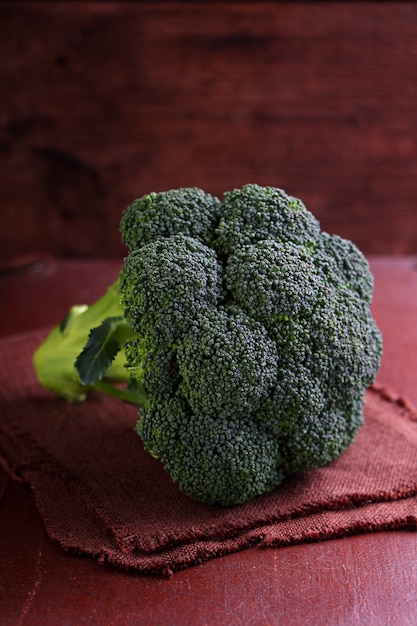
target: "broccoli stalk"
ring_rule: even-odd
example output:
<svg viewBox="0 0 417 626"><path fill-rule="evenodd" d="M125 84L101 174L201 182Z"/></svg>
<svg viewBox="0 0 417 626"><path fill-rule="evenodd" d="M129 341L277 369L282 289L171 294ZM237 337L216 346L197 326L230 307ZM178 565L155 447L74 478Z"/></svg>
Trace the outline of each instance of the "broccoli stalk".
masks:
<svg viewBox="0 0 417 626"><path fill-rule="evenodd" d="M328 464L350 445L363 422L363 395L378 370L383 340L369 310L374 283L366 259L353 243L321 231L319 223L300 201L275 188L247 185L224 194L222 201L194 188L152 193L135 201L121 217L120 232L128 251L116 283L91 307L73 307L61 326L54 329L34 355L35 370L42 385L71 401L83 401L91 388L141 407L136 429L147 451L161 462L175 483L189 496L210 504L233 505L271 490L291 474Z"/></svg>
<svg viewBox="0 0 417 626"><path fill-rule="evenodd" d="M63 321L51 331L35 352L33 356L34 369L41 385L55 394L71 402L81 402L85 400L89 391L94 389L127 402L139 405L146 401L147 395L139 385L132 381L126 368L123 346L127 341L133 339L135 335L124 319L119 300L119 282L117 279L96 302L90 305L75 305L71 307Z"/></svg>

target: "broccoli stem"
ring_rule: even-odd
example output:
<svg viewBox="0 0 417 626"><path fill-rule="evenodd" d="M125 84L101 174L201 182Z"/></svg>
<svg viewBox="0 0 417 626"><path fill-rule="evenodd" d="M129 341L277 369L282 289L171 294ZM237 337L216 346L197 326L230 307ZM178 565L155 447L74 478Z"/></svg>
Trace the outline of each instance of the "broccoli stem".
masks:
<svg viewBox="0 0 417 626"><path fill-rule="evenodd" d="M120 388L104 380L99 380L93 386L93 388L104 394L121 400L127 403L142 406L147 401L148 397L145 391L141 387L140 389L136 387L132 390L128 388Z"/></svg>
<svg viewBox="0 0 417 626"><path fill-rule="evenodd" d="M93 388L107 395L141 406L147 399L146 392L137 381L132 381L126 368L123 344L135 335L125 322L119 300L118 279L100 298L90 305L80 305L72 306L63 321L51 331L35 352L33 356L34 369L39 382L45 388L71 402L81 402L85 400L89 391ZM98 329L105 321L120 320L120 324L114 324L113 336L116 346L105 364L93 379L87 384L81 381L76 363L85 349L93 329Z"/></svg>

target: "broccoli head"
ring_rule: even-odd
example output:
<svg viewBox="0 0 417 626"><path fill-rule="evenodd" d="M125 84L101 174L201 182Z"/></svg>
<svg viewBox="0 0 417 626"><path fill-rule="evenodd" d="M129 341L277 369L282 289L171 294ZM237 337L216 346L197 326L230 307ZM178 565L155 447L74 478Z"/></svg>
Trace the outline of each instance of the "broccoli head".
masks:
<svg viewBox="0 0 417 626"><path fill-rule="evenodd" d="M175 483L189 496L210 504L235 505L275 488L288 476L330 463L352 442L363 421L363 395L378 370L382 347L381 335L369 310L374 285L366 258L352 242L321 231L319 223L302 202L279 189L252 184L226 193L221 201L196 188L153 193L137 200L124 212L120 224L122 239L129 249L118 280L110 292L116 301L114 317L97 316L95 328L84 311L76 329L89 337L75 364L80 389L97 388L140 406L137 429L146 450L160 461ZM123 356L125 389L120 386L120 366L116 385L111 385L111 373ZM65 396L63 377L48 388ZM34 364L46 361L44 346Z"/></svg>

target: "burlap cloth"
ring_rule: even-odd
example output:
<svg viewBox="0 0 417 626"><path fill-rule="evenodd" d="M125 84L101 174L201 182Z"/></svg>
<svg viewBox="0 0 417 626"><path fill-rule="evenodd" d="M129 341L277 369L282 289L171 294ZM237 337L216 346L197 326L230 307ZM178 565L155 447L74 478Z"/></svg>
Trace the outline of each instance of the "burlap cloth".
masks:
<svg viewBox="0 0 417 626"><path fill-rule="evenodd" d="M108 398L93 397L84 404L73 406L39 388L32 370L31 355L45 333L33 332L0 340L0 453L2 463L14 478L27 482L32 489L49 536L66 549L93 556L100 561L146 573L164 574L254 545L261 547L286 545L385 529L417 529L417 415L405 402L380 389L371 387L365 395L365 422L352 446L328 466L293 477L274 491L242 505L229 508L207 506L193 501L179 491L157 461L144 452L140 440L133 430L137 417L136 409Z"/></svg>

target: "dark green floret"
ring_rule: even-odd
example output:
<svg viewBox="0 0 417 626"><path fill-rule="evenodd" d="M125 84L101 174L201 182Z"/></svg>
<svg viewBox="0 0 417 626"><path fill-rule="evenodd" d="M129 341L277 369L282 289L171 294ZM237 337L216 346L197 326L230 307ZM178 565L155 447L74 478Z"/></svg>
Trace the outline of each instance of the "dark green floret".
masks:
<svg viewBox="0 0 417 626"><path fill-rule="evenodd" d="M269 491L283 480L284 474L275 460L280 457L279 440L270 436L263 426L252 420L246 420L239 418L219 419L217 415L193 414L182 399L177 397L169 398L153 398L143 409L142 418L137 425L137 432L144 441L146 449L154 456L163 459L165 467L176 484L191 497L209 504L233 504L245 501L261 493Z"/></svg>
<svg viewBox="0 0 417 626"><path fill-rule="evenodd" d="M300 244L311 240L318 236L320 229L319 223L300 200L289 195L280 189L250 184L226 193L221 207L221 215L215 245L221 253L228 255L232 252L240 249L243 245L252 244L260 241L269 240L285 242L290 241Z"/></svg>
<svg viewBox="0 0 417 626"><path fill-rule="evenodd" d="M276 379L279 357L276 344L269 336L263 325L252 319L237 307L226 309L215 309L199 315L183 336L178 345L178 362L181 381L179 389L193 411L199 414L212 414L221 419L242 417L257 410L262 400L267 397Z"/></svg>
<svg viewBox="0 0 417 626"><path fill-rule="evenodd" d="M168 238L158 239L130 253L126 259L120 273L120 301L126 319L134 331L143 336L153 333L165 340L172 341L181 336L199 311L216 308L220 300L222 292L222 269L214 250L192 238L178 233Z"/></svg>
<svg viewBox="0 0 417 626"><path fill-rule="evenodd" d="M270 491L295 472L303 472L332 462L353 440L363 421L363 394L378 370L382 346L381 336L369 309L374 283L366 259L352 242L321 231L319 223L300 201L279 189L251 184L225 193L222 201L198 189L189 188L149 194L133 202L122 216L120 230L128 251L117 281L97 303L80 309L74 306L64 323L55 329L33 356L37 376L44 386L70 400L82 400L91 388L140 406L137 430L146 450L160 461L173 480L187 495L208 504L235 505Z"/></svg>
<svg viewBox="0 0 417 626"><path fill-rule="evenodd" d="M158 193L153 192L136 200L126 209L121 219L120 229L122 240L129 250L134 250L156 240L178 234L187 235L209 245L211 245L219 218L220 200L198 188L181 188Z"/></svg>
<svg viewBox="0 0 417 626"><path fill-rule="evenodd" d="M315 263L315 249L306 245L298 245L291 241L282 242L269 239L242 247L229 257L225 272L225 282L232 300L248 313L252 317L262 322L269 329L273 329L282 319L298 317L305 318L310 316L319 305L327 300L332 289L325 276Z"/></svg>

